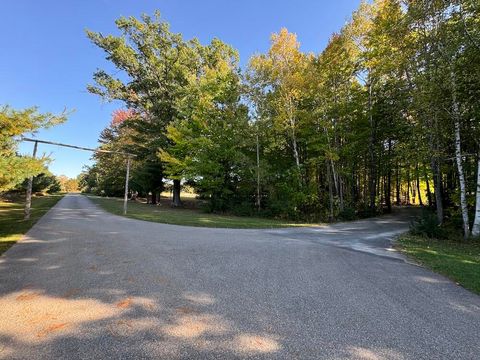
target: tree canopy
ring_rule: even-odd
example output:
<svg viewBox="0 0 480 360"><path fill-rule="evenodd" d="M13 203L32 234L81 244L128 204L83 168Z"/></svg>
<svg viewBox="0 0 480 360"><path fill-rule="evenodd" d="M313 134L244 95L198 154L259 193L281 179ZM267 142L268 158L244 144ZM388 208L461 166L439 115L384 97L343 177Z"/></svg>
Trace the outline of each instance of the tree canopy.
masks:
<svg viewBox="0 0 480 360"><path fill-rule="evenodd" d="M36 107L20 110L16 110L8 106L2 106L0 112L0 192L6 191L14 188L21 183L27 178L37 175L44 171L46 162L48 158L44 156L36 159L30 156L20 156L18 153L18 143L20 136L26 133L34 133L42 128L48 128L66 121L66 114L54 115L50 113L39 113Z"/></svg>
<svg viewBox="0 0 480 360"><path fill-rule="evenodd" d="M102 147L128 150L138 155L133 164L133 189L155 197L169 178L179 191L181 181L188 183L206 200L210 211L225 211L312 220L349 218L391 211L393 204L422 204L436 210L438 221L457 218L466 236L480 234L479 116L480 66L480 4L472 0L428 1L422 0L377 0L371 3L363 2L344 26L332 35L325 49L315 54L302 52L298 37L284 28L271 37L270 49L264 54L253 55L245 69L239 68L237 51L217 38L205 46L195 39L185 41L180 34L173 33L159 15L117 19L118 35L105 35L88 31L87 36L101 49L120 72L113 75L101 70L94 74L94 83L88 90L106 99L122 101L124 108L101 135ZM95 164L83 176L92 188L112 194L120 193L124 159L97 155Z"/></svg>

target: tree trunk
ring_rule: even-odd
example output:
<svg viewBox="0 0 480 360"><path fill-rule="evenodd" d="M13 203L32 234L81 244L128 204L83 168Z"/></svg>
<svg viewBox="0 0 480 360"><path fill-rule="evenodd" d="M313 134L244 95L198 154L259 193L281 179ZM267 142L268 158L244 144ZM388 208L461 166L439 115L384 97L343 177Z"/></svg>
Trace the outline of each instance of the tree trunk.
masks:
<svg viewBox="0 0 480 360"><path fill-rule="evenodd" d="M181 186L181 182L178 178L178 180L173 180L173 193L172 206L177 207L178 207L182 206L181 197L180 199Z"/></svg>
<svg viewBox="0 0 480 360"><path fill-rule="evenodd" d="M443 198L442 177L440 165L439 150L438 127L437 113L434 113L433 123L431 125L434 131L434 132L430 134L430 140L431 148L433 155L431 158L431 165L433 176L434 183L435 201L435 205L439 224L443 223L444 214L443 205Z"/></svg>
<svg viewBox="0 0 480 360"><path fill-rule="evenodd" d="M383 180L383 175L381 175L382 170L382 166L381 162L382 156L381 153L379 157L378 155L378 162L376 166L376 175L377 173L376 182L376 196L380 196L379 203L380 207L383 207L383 200L384 202L383 195L383 183L382 178Z"/></svg>
<svg viewBox="0 0 480 360"><path fill-rule="evenodd" d="M338 180L339 198L339 205L340 211L343 211L344 209L344 204L343 187L343 183L342 178L340 174L338 174Z"/></svg>
<svg viewBox="0 0 480 360"><path fill-rule="evenodd" d="M387 209L388 213L391 213L392 209L391 194L391 177L392 173L390 169L387 176L387 180L385 190L385 197Z"/></svg>
<svg viewBox="0 0 480 360"><path fill-rule="evenodd" d="M373 116L372 109L372 84L370 80L368 87L369 88L368 105L369 114L370 130L369 153L370 166L369 182L370 209L375 209L376 205L376 176L377 178L376 169L376 164L374 144L375 144L375 129Z"/></svg>
<svg viewBox="0 0 480 360"><path fill-rule="evenodd" d="M410 168L408 168L407 173L407 185L406 200L406 204L409 205L410 205L410 191L411 187L410 174Z"/></svg>
<svg viewBox="0 0 480 360"><path fill-rule="evenodd" d="M419 203L422 207L423 205L423 203L420 188L420 179L418 167L418 162L416 165L416 180L417 190L419 201Z"/></svg>
<svg viewBox="0 0 480 360"><path fill-rule="evenodd" d="M352 203L356 203L357 201L357 178L355 170L355 166L353 164L351 172L351 185L350 183L351 189L351 195L350 193Z"/></svg>
<svg viewBox="0 0 480 360"><path fill-rule="evenodd" d="M455 154L457 166L458 175L460 184L460 201L462 217L463 221L464 237L468 238L470 234L469 225L469 220L467 204L466 193L466 188L465 177L463 167L463 162L461 152L460 120L459 117L459 109L456 97L456 90L455 75L452 70L451 76L452 76L452 108L454 120L455 130Z"/></svg>
<svg viewBox="0 0 480 360"><path fill-rule="evenodd" d="M439 163L437 158L432 158L432 161L431 168L432 166L434 185L435 201L437 216L440 225L443 223L443 205L442 186L442 182Z"/></svg>
<svg viewBox="0 0 480 360"><path fill-rule="evenodd" d="M430 186L428 177L425 165L423 165L423 169L426 185L427 194L428 202L428 206L431 207L432 207L432 200Z"/></svg>
<svg viewBox="0 0 480 360"><path fill-rule="evenodd" d="M257 211L260 211L261 207L261 200L260 179L260 149L258 132L258 128L257 126L256 143L256 150L257 170L257 194L256 199Z"/></svg>
<svg viewBox="0 0 480 360"><path fill-rule="evenodd" d="M477 174L476 195L476 202L475 213L474 222L472 228L472 236L476 237L480 236L480 153L479 153L477 161Z"/></svg>
<svg viewBox="0 0 480 360"><path fill-rule="evenodd" d="M415 183L416 185L416 183L415 179L411 180L413 181L412 188L412 203L415 205L417 202L417 189Z"/></svg>
<svg viewBox="0 0 480 360"><path fill-rule="evenodd" d="M24 220L28 220L30 219L31 205L32 192L33 182L34 177L32 175L28 180L26 194L26 198L24 212ZM35 140L34 147L32 158L36 159L36 155L38 146L38 142L36 141Z"/></svg>
<svg viewBox="0 0 480 360"><path fill-rule="evenodd" d="M469 224L468 210L467 206L465 176L464 177L463 163L461 153L460 125L458 119L455 119L455 154L458 174L460 186L460 201L462 217L463 222L464 236L466 239L470 235Z"/></svg>
<svg viewBox="0 0 480 360"><path fill-rule="evenodd" d="M334 217L334 206L333 187L332 178L330 166L328 162L329 161L326 162L327 170L328 183L329 191L329 211L330 209L329 217L329 221L333 221Z"/></svg>
<svg viewBox="0 0 480 360"><path fill-rule="evenodd" d="M344 206L343 197L343 193L341 187L342 186L340 174L337 173L335 169L334 161L332 160L329 162L331 163L331 167L333 178L333 182L335 189L336 194L339 196L339 210L343 212Z"/></svg>
<svg viewBox="0 0 480 360"><path fill-rule="evenodd" d="M398 207L401 203L401 190L400 177L398 160L397 159L396 172L396 204Z"/></svg>
<svg viewBox="0 0 480 360"><path fill-rule="evenodd" d="M389 139L388 144L388 162L387 177L385 189L385 199L388 213L391 213L392 209L391 198L391 187L392 167L391 160L392 147L392 143L391 139Z"/></svg>
<svg viewBox="0 0 480 360"><path fill-rule="evenodd" d="M296 165L299 170L300 168L300 161L299 157L298 146L296 137L295 126L295 120L292 118L290 121L292 129L292 137L293 149L293 153Z"/></svg>

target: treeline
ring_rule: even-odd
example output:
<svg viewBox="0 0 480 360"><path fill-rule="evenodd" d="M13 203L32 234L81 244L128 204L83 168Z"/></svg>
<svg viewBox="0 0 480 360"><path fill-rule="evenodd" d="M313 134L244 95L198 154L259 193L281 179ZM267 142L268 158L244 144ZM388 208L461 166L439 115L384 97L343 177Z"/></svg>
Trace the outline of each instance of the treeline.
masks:
<svg viewBox="0 0 480 360"><path fill-rule="evenodd" d="M123 75L113 75L101 70L94 74L95 84L87 88L104 99L124 102L125 109L116 113L111 124L100 135L102 148L127 151L135 154L132 171L132 190L151 195L153 204L167 179L173 181L175 205L179 206L181 181L193 186L208 203L209 210L313 220L355 217L390 211L393 204L416 202L436 209L439 222L454 217L460 218L465 236L480 234L479 116L480 74L480 3L475 0L452 1L426 0L378 0L371 4L363 3L339 32L332 35L325 49L319 54L303 53L295 34L284 29L273 35L268 53L253 56L245 70L239 67L237 50L217 39L206 45L171 32L161 17L121 18L116 22L120 36L88 32L88 36ZM92 191L118 196L123 192L126 157L97 153L94 164L83 175L83 185Z"/></svg>
<svg viewBox="0 0 480 360"><path fill-rule="evenodd" d="M57 176L52 174L46 167L40 174L33 176L32 185L32 193L53 194L63 192L79 192L79 183L77 178L69 178L64 175ZM27 179L13 187L11 187L2 193L11 194L21 194L26 192L28 184L28 179Z"/></svg>

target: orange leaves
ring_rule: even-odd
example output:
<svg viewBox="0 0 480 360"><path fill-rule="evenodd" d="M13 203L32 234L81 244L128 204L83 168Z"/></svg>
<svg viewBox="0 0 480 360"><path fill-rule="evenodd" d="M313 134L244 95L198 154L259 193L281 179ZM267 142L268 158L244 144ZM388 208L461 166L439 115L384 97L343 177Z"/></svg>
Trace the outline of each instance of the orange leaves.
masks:
<svg viewBox="0 0 480 360"><path fill-rule="evenodd" d="M128 119L132 118L132 117L136 116L136 112L134 110L130 109L118 109L112 112L112 120L111 122L112 126L117 126L119 125Z"/></svg>

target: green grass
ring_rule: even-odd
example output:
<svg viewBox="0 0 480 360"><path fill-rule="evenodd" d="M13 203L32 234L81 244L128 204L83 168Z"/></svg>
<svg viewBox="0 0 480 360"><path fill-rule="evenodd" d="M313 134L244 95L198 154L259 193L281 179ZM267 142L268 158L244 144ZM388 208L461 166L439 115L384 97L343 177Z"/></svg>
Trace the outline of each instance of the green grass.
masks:
<svg viewBox="0 0 480 360"><path fill-rule="evenodd" d="M45 213L61 199L63 195L59 194L60 195L51 195L39 197L33 197L32 200L31 217L28 221L23 220L24 198L18 198L8 202L0 199L0 255L4 252L22 237Z"/></svg>
<svg viewBox="0 0 480 360"><path fill-rule="evenodd" d="M180 209L172 208L168 205L164 204L156 206L135 202L129 201L127 217L147 221L171 224L201 227L224 228L274 228L298 226L318 226L318 224L309 224L263 218L232 216L207 213L194 209ZM106 198L88 195L89 199L108 212L118 215L123 215L123 199L113 198Z"/></svg>
<svg viewBox="0 0 480 360"><path fill-rule="evenodd" d="M421 264L434 271L444 275L464 287L480 295L480 240L474 240L466 241L436 240L428 239L417 236L407 234L402 236L398 240L398 244L401 250L409 256Z"/></svg>

